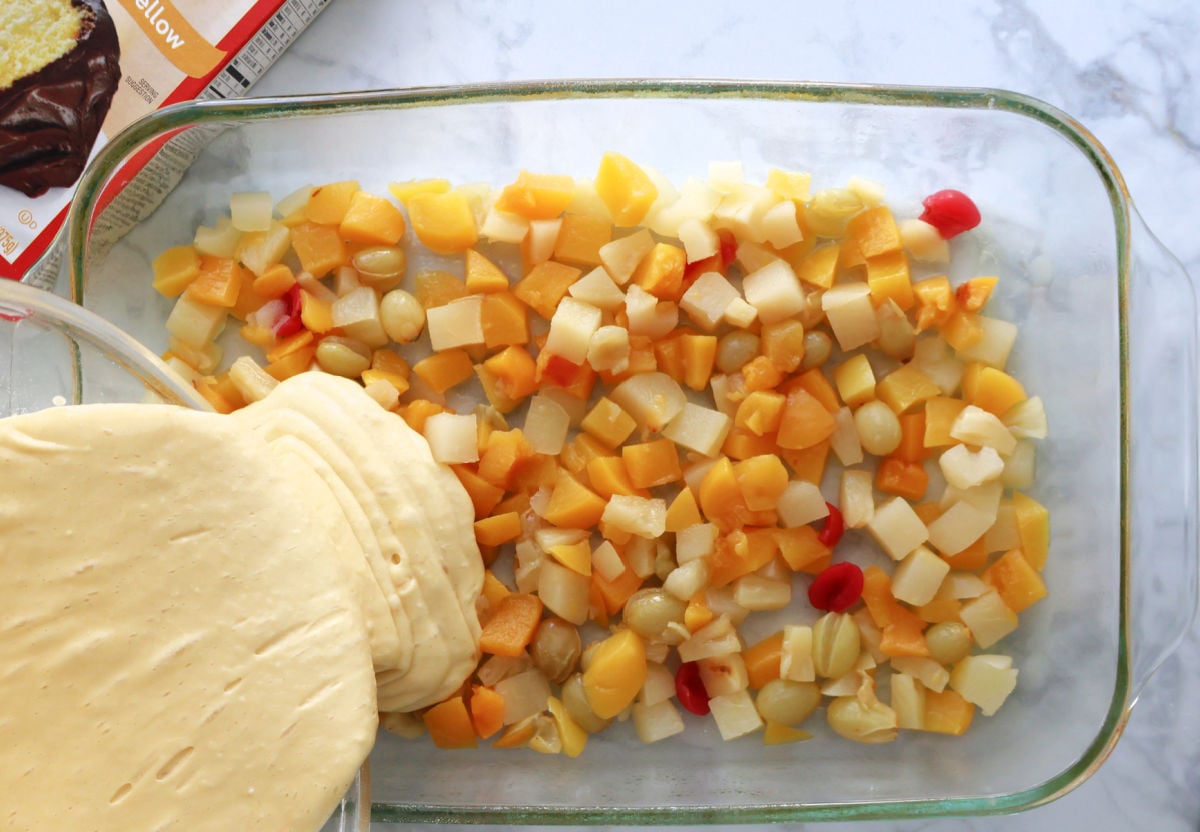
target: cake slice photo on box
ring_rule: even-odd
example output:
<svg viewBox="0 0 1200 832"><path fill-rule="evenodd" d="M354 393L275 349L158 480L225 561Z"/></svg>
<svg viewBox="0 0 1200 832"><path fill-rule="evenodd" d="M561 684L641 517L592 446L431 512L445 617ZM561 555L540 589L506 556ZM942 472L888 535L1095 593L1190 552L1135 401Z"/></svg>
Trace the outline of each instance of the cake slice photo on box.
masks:
<svg viewBox="0 0 1200 832"><path fill-rule="evenodd" d="M0 185L36 198L52 188L72 186L82 173L111 104L121 76L119 64L120 49L116 29L103 0L5 0L0 3L0 42L3 46L0 64Z"/></svg>

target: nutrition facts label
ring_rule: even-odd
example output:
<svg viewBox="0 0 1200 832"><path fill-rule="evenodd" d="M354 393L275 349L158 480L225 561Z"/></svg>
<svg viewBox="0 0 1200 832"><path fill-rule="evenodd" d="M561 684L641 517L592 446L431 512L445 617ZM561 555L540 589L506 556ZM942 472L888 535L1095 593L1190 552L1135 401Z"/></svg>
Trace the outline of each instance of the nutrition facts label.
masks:
<svg viewBox="0 0 1200 832"><path fill-rule="evenodd" d="M281 54L316 17L331 0L288 0L226 66L197 98L203 99L224 98L236 98L245 95L250 86L259 79Z"/></svg>

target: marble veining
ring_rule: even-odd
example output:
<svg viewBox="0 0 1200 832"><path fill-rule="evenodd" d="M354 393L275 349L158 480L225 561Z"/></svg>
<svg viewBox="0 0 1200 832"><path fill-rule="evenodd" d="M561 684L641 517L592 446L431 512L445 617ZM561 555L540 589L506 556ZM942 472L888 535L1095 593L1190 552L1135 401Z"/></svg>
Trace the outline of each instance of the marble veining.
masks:
<svg viewBox="0 0 1200 832"><path fill-rule="evenodd" d="M596 76L728 77L1001 87L1040 97L1080 119L1113 154L1149 227L1200 279L1200 234L1196 234L1196 194L1200 192L1200 5L1193 0L963 0L953 3L860 0L850 3L804 3L612 0L602 3L499 0L424 2L417 0L338 0L322 16L255 88L262 95L518 79ZM1140 830L1192 832L1200 828L1200 631L1195 626L1147 687L1115 752L1094 777L1061 800L1018 816L900 823L850 823L837 827L848 832L894 829L904 832L993 832L997 830Z"/></svg>

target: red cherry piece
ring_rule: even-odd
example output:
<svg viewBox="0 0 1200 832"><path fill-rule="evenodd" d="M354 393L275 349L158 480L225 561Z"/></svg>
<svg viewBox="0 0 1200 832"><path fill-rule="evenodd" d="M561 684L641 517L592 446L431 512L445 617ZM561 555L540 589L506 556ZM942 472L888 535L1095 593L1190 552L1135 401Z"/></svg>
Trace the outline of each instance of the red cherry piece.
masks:
<svg viewBox="0 0 1200 832"><path fill-rule="evenodd" d="M551 355L548 359L542 375L560 387L568 387L577 379L581 366L574 363L558 355Z"/></svg>
<svg viewBox="0 0 1200 832"><path fill-rule="evenodd" d="M276 323L273 329L274 335L278 338L285 338L296 334L302 329L300 289L298 285L293 285L282 298L287 305L287 312Z"/></svg>
<svg viewBox="0 0 1200 832"><path fill-rule="evenodd" d="M720 229L718 233L720 244L719 251L719 255L722 266L722 273L736 259L738 244L732 232L726 229Z"/></svg>
<svg viewBox="0 0 1200 832"><path fill-rule="evenodd" d="M839 509L831 503L825 502L829 513L821 530L818 534L818 538L826 547L833 548L840 540L844 532L844 518Z"/></svg>
<svg viewBox="0 0 1200 832"><path fill-rule="evenodd" d="M958 190L949 189L935 192L923 201L925 209L919 219L934 226L944 239L949 239L963 232L974 228L979 225L981 218L979 210L973 201L965 194Z"/></svg>
<svg viewBox="0 0 1200 832"><path fill-rule="evenodd" d="M701 716L707 715L710 711L708 695L700 675L699 667L696 662L687 662L680 665L675 677L675 685L677 697L681 705L691 713Z"/></svg>
<svg viewBox="0 0 1200 832"><path fill-rule="evenodd" d="M847 562L832 565L821 572L809 587L808 595L811 605L816 609L841 613L853 606L861 597L864 581L862 570L855 564Z"/></svg>

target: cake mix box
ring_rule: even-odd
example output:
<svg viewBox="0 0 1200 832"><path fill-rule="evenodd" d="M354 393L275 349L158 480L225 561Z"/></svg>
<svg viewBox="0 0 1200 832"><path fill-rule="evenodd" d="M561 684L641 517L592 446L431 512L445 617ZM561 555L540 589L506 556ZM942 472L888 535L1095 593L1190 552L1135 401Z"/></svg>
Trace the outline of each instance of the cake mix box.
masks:
<svg viewBox="0 0 1200 832"><path fill-rule="evenodd" d="M0 277L50 283L56 255L51 249L84 166L108 140L137 118L166 105L197 98L240 97L331 0L0 0Z"/></svg>

